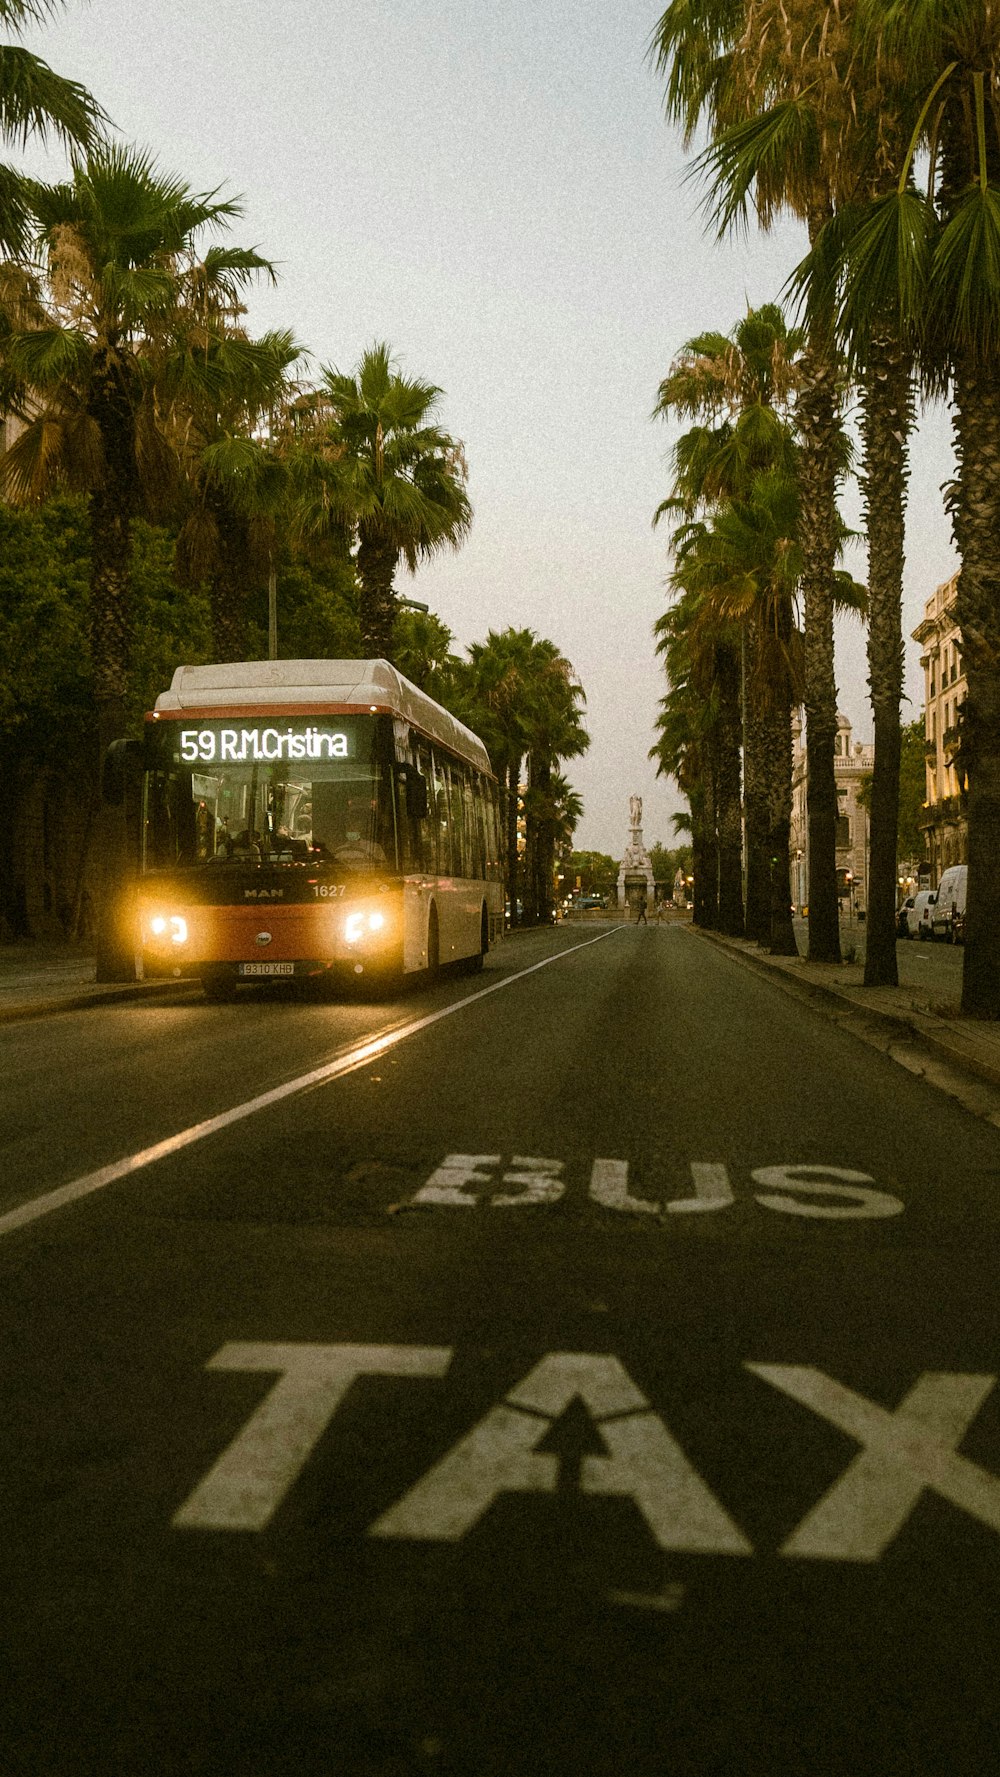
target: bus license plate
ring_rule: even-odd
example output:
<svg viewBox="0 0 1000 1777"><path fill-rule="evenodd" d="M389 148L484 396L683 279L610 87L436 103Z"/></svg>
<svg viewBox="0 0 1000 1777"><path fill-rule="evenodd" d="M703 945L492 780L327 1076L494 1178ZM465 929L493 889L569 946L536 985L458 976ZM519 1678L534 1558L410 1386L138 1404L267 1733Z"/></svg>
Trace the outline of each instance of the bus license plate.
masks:
<svg viewBox="0 0 1000 1777"><path fill-rule="evenodd" d="M239 964L239 974L241 978L256 977L294 976L295 967L294 962L247 962Z"/></svg>

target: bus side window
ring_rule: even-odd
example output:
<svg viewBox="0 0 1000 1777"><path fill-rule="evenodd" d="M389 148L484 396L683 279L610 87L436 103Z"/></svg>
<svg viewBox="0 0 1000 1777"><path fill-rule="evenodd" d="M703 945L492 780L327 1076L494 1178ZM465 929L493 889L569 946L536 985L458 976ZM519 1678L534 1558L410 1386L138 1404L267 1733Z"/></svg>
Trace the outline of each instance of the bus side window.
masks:
<svg viewBox="0 0 1000 1777"><path fill-rule="evenodd" d="M428 804L428 814L424 819L413 823L413 830L417 837L418 855L415 859L415 866L427 873L437 873L438 866L437 827L435 786L431 753L426 744L420 743L416 749L416 765L427 786Z"/></svg>
<svg viewBox="0 0 1000 1777"><path fill-rule="evenodd" d="M468 877L472 874L469 858L471 847L471 833L467 831L464 800L466 769L459 761L449 760L448 767L450 792L449 800L452 840L452 869L455 876Z"/></svg>
<svg viewBox="0 0 1000 1777"><path fill-rule="evenodd" d="M437 848L437 872L445 876L451 875L453 870L451 836L449 818L449 789L446 761L435 753L433 757L433 785L431 802L432 824L436 832Z"/></svg>
<svg viewBox="0 0 1000 1777"><path fill-rule="evenodd" d="M491 779L485 779L483 785L484 792L483 811L485 826L486 860L486 875L489 880L498 881L502 879L500 851L499 806L495 782Z"/></svg>

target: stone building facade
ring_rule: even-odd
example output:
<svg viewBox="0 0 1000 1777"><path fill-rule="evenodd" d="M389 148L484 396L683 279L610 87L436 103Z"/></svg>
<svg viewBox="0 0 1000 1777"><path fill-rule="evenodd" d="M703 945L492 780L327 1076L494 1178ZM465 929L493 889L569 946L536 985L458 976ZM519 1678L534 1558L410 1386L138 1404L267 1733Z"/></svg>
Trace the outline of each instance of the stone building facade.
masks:
<svg viewBox="0 0 1000 1777"><path fill-rule="evenodd" d="M926 604L923 619L912 635L920 645L924 682L926 788L922 828L926 853L920 878L935 888L945 868L967 860L967 824L962 801L963 785L959 755L959 713L967 690L961 662L961 637L955 614L957 574L937 588Z"/></svg>
<svg viewBox="0 0 1000 1777"><path fill-rule="evenodd" d="M869 856L869 817L858 795L874 764L874 746L854 740L851 722L839 712L834 761L838 803L836 859L839 895L843 911L864 915L867 911ZM790 849L790 871L793 901L797 912L805 913L808 903L808 871L807 760L800 720L793 723L793 792Z"/></svg>

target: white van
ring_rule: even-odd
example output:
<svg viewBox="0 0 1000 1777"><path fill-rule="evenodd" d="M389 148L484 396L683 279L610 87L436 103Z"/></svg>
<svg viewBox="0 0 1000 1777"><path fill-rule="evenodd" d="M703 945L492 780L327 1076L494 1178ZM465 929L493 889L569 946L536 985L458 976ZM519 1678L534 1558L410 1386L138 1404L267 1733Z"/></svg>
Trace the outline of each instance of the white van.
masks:
<svg viewBox="0 0 1000 1777"><path fill-rule="evenodd" d="M943 873L938 887L936 903L933 910L931 925L931 935L934 940L942 939L948 942L962 942L964 937L968 867L965 863L947 868Z"/></svg>
<svg viewBox="0 0 1000 1777"><path fill-rule="evenodd" d="M916 896L912 907L908 910L907 919L909 937L924 940L931 937L931 921L936 900L936 892L931 890L920 890Z"/></svg>

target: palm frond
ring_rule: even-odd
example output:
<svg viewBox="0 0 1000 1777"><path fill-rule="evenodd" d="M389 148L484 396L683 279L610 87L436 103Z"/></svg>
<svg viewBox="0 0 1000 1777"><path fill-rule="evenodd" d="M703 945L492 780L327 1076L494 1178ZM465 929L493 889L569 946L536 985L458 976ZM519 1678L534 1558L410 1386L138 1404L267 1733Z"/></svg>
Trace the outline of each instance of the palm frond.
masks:
<svg viewBox="0 0 1000 1777"><path fill-rule="evenodd" d="M64 382L72 384L85 380L93 358L93 345L82 332L69 328L49 328L13 335L5 342L5 355L10 365L30 385L40 389L50 389Z"/></svg>
<svg viewBox="0 0 1000 1777"><path fill-rule="evenodd" d="M13 256L19 258L27 252L30 235L30 199L27 181L17 170L7 165L0 165L0 247Z"/></svg>
<svg viewBox="0 0 1000 1777"><path fill-rule="evenodd" d="M942 231L934 253L931 273L935 326L948 347L960 347L980 363L994 364L1000 349L1000 188L976 184L965 193Z"/></svg>
<svg viewBox="0 0 1000 1777"><path fill-rule="evenodd" d="M691 171L700 175L709 174L713 185L705 204L721 238L734 226L748 227L750 202L765 227L783 204L791 201L796 190L814 184L820 167L821 137L815 106L806 92L720 131L696 159Z"/></svg>
<svg viewBox="0 0 1000 1777"><path fill-rule="evenodd" d="M34 502L53 492L68 480L64 428L61 416L56 411L46 411L35 416L0 459L0 484L6 497L14 503Z"/></svg>
<svg viewBox="0 0 1000 1777"><path fill-rule="evenodd" d="M52 133L66 144L87 151L96 145L110 121L94 97L81 84L58 75L40 58L22 47L8 43L0 45L0 127L6 137L23 147L32 134L44 140Z"/></svg>

